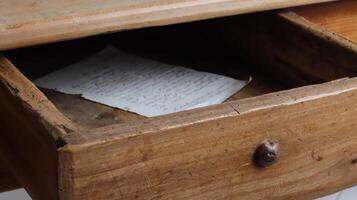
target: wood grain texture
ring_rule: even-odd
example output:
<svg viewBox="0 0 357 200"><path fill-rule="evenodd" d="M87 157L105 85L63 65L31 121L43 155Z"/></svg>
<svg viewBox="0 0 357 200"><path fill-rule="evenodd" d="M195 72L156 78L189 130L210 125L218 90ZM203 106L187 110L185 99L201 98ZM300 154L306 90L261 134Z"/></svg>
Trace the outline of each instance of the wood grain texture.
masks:
<svg viewBox="0 0 357 200"><path fill-rule="evenodd" d="M357 42L357 2L352 0L343 0L345 1L340 1L327 4L323 4L316 6L315 5L292 9L290 11L294 12L298 15L305 18L309 21L318 25L322 28L326 30L334 33L354 42Z"/></svg>
<svg viewBox="0 0 357 200"><path fill-rule="evenodd" d="M4 161L0 159L0 193L3 192L15 189L20 187L20 185L16 178L14 177L12 173L8 168Z"/></svg>
<svg viewBox="0 0 357 200"><path fill-rule="evenodd" d="M58 1L52 0L48 1L32 0L0 0L0 50L71 39L103 33L136 28L170 24L239 14L264 10L329 1L331 0L209 0L174 0L170 1L162 0L140 0L136 1L128 0L123 0L119 1L115 0L100 1L96 0L71 0Z"/></svg>
<svg viewBox="0 0 357 200"><path fill-rule="evenodd" d="M355 130L357 117L357 79L345 79L320 85L316 85L249 98L277 90L257 82L234 96L231 102L155 118L143 118L72 96L45 91L46 97L9 62L4 58L0 60L0 93L5 96L0 103L2 112L11 114L0 116L0 121L9 131L1 132L0 153L14 170L15 175L35 199L56 199L58 194L63 200L90 199L255 199L309 199L333 192L357 183L356 164L357 155ZM221 30L225 32L223 39L233 46L230 50L244 54L244 48L252 60L262 62L261 69L275 72L275 82L294 81L291 85L302 85L356 75L356 45L342 36L337 36L318 25L290 11L278 14L266 15L248 21L234 19L232 23L219 21L203 30ZM251 161L254 150L264 139L276 139L281 144L282 154L277 164L267 169L255 168ZM82 36L68 28L70 35L61 36L58 40ZM144 26L158 25L166 20L149 22ZM33 40L38 43L53 41L50 34L46 40ZM13 29L30 30L26 24ZM104 30L100 26L97 33Z"/></svg>
<svg viewBox="0 0 357 200"><path fill-rule="evenodd" d="M63 116L45 96L28 80L2 55L0 58L0 92L1 96L0 107L1 113L0 118L0 122L2 130L0 133L1 137L0 144L0 156L11 170L19 182L27 191L33 199L45 200L52 199L57 199L57 157L58 137L65 134L74 128L71 122Z"/></svg>
<svg viewBox="0 0 357 200"><path fill-rule="evenodd" d="M89 129L101 127L110 125L115 124L122 124L134 121L139 121L146 118L146 117L133 113L122 110L98 103L87 100L77 95L70 95L61 93L51 90L45 89L41 89L44 93L64 115L74 122L84 127Z"/></svg>
<svg viewBox="0 0 357 200"><path fill-rule="evenodd" d="M356 141L357 99L357 79L345 79L325 84L310 86L236 101L220 105L178 113L166 116L152 118L142 122L96 129L80 134L67 134L64 139L70 144L59 150L60 188L60 199L224 199L302 199L307 199L333 192L356 183L357 179L356 160L357 154ZM265 169L256 168L251 162L255 147L266 139L275 139L281 144L281 155L277 164Z"/></svg>
<svg viewBox="0 0 357 200"><path fill-rule="evenodd" d="M216 26L216 30L212 29L218 35L224 35L222 39L233 52L238 45L241 50L236 55L244 55L241 57L256 67L276 80L295 87L304 85L320 83L346 77L357 76L357 71L355 65L357 61L357 44L326 30L291 11L283 11L278 13L271 13L251 15L243 17L228 18L211 26Z"/></svg>

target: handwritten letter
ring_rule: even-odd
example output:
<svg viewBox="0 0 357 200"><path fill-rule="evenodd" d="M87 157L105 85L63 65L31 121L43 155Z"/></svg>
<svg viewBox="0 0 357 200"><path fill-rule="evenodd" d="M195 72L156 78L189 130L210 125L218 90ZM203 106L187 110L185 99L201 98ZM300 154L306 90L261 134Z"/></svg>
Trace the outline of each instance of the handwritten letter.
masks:
<svg viewBox="0 0 357 200"><path fill-rule="evenodd" d="M231 78L206 72L197 71L179 66L175 66L140 57L129 54L109 46L97 54L78 63L71 65L53 73L47 75L35 81L38 86L55 90L69 94L80 94L85 98L90 100L150 117L167 114L194 108L220 103L238 91L246 85L247 81L236 80Z"/></svg>

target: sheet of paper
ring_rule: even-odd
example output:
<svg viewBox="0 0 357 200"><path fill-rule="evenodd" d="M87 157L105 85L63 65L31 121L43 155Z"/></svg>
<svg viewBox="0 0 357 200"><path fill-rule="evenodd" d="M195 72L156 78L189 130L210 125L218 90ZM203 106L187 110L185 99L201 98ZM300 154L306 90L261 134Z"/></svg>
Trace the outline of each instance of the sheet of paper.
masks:
<svg viewBox="0 0 357 200"><path fill-rule="evenodd" d="M87 99L114 107L137 113L149 117L167 114L184 110L216 104L222 102L245 86L249 82L232 79L228 77L210 73L198 71L179 66L175 66L140 57L123 52L111 46L110 45L97 54L84 60L47 75L35 81L38 86L55 90L69 94L78 94Z"/></svg>

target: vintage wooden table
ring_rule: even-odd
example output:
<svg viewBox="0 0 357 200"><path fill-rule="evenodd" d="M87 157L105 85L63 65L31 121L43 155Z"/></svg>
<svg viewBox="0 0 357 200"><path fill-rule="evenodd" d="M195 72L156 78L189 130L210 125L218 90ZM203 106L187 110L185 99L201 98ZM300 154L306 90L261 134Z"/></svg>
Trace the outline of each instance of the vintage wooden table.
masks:
<svg viewBox="0 0 357 200"><path fill-rule="evenodd" d="M115 1L81 0L47 1L31 0L0 0L0 49L3 53L0 58L0 124L1 128L0 151L0 192L19 187L25 187L33 199L45 200L52 199L231 199L312 199L357 184L357 78L357 15L357 1L338 1L326 3L322 0L162 0ZM112 44L133 53L171 63L239 78L243 76L252 75L254 79L252 83L222 104L156 117L148 118L85 100L77 96L61 94L53 91L37 88L32 82L35 78L88 56L108 44ZM274 151L263 151L261 147L268 140L280 147ZM286 8L311 3L322 3L294 8Z"/></svg>

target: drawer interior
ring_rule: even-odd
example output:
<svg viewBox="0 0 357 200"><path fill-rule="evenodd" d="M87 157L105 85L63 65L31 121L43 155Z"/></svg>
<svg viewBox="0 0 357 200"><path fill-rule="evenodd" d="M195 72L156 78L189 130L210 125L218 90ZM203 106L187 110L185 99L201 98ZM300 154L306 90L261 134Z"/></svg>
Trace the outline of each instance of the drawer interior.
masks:
<svg viewBox="0 0 357 200"><path fill-rule="evenodd" d="M193 23L188 24L124 32L103 36L84 39L80 40L20 49L7 52L6 55L23 74L31 80L34 80L46 74L78 61L97 52L107 45L114 44L117 48L140 56L149 58L163 62L228 76L239 79L246 80L252 75L253 80L248 86L231 97L227 101L269 93L275 91L282 90L287 88L277 80L273 80L265 74L261 73L252 66L242 61L237 55L240 51L239 47L233 52L225 48L224 44L220 42L220 38L212 34L201 34L208 31L209 25L205 23ZM46 89L40 89L57 107L61 111L69 118L75 122L91 128L103 126L115 123L123 123L134 120L139 120L146 117L137 114L128 112L86 100L81 97L74 95L68 95Z"/></svg>
<svg viewBox="0 0 357 200"><path fill-rule="evenodd" d="M278 71L272 62L263 63L265 54L270 52L261 51L263 45L260 39L268 39L274 35L276 30L265 29L272 21L279 21L270 13L258 13L260 14L247 15L176 25L135 30L77 40L13 50L4 53L9 59L28 79L33 80L94 54L106 46L111 44L122 50L129 52L133 54L167 63L228 76L246 81L250 75L253 79L250 84L227 100L229 101L256 96L304 85L326 81L312 78L308 76L302 81L291 81L288 75L302 71L292 67L286 62L286 69ZM56 106L62 112L71 120L83 126L90 128L95 128L118 123L124 123L147 118L136 114L86 100L76 95L69 95L41 88L41 90ZM260 22L253 27L248 24L252 21ZM302 51L296 56L301 57L306 53ZM321 58L316 56L316 63ZM261 18L268 19L262 22ZM262 31L265 35L259 35ZM297 62L296 65L304 65Z"/></svg>

